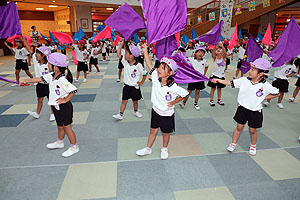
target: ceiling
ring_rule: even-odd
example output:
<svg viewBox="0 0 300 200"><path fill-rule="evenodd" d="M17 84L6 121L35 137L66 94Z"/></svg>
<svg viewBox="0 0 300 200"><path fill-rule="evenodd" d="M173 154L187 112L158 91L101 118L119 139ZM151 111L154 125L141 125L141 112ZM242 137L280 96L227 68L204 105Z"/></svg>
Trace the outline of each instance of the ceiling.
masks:
<svg viewBox="0 0 300 200"><path fill-rule="evenodd" d="M27 3L17 2L17 6L18 10L35 11L45 11L52 12L66 9L69 7L67 6L59 6L54 4L56 3L50 4L43 4L31 3ZM45 10L36 10L36 8L42 8ZM50 6L58 6L56 7L48 7Z"/></svg>

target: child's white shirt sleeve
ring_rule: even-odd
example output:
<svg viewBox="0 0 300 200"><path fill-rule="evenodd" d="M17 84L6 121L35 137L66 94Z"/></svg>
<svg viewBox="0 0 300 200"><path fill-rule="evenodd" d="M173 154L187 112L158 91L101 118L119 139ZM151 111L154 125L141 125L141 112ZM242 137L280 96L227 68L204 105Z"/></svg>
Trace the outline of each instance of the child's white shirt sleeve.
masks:
<svg viewBox="0 0 300 200"><path fill-rule="evenodd" d="M147 71L143 68L141 64L138 64L137 66L137 70L138 70L140 74L144 76L147 75Z"/></svg>
<svg viewBox="0 0 300 200"><path fill-rule="evenodd" d="M48 74L41 76L42 81L46 84L49 84L50 82L53 78L52 73L48 73Z"/></svg>
<svg viewBox="0 0 300 200"><path fill-rule="evenodd" d="M235 88L240 88L243 83L247 78L245 77L240 77L242 78L235 79L231 81L232 87Z"/></svg>
<svg viewBox="0 0 300 200"><path fill-rule="evenodd" d="M266 82L266 86L265 87L267 94L270 94L275 95L279 94L279 89L274 87L268 82Z"/></svg>
<svg viewBox="0 0 300 200"><path fill-rule="evenodd" d="M77 92L77 88L66 79L64 77L62 80L61 78L62 84L63 91L64 89L66 92L67 93L75 93Z"/></svg>
<svg viewBox="0 0 300 200"><path fill-rule="evenodd" d="M30 55L28 51L24 48L22 48L22 53L24 53L24 55L28 55L26 56Z"/></svg>
<svg viewBox="0 0 300 200"><path fill-rule="evenodd" d="M171 87L174 87L174 93L179 96L183 98L187 96L189 94L187 90L186 90L181 87L180 87L176 84L175 84Z"/></svg>

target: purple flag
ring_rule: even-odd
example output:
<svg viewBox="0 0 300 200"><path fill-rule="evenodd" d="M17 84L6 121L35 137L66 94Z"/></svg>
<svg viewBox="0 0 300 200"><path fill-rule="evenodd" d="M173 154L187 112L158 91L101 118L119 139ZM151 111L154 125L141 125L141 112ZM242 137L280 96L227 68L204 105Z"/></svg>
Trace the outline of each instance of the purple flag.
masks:
<svg viewBox="0 0 300 200"><path fill-rule="evenodd" d="M269 53L269 55L272 59L274 62L271 67L279 67L283 65L285 63L296 57L300 54L300 28L299 26L293 17L292 17L287 27L282 34L275 49Z"/></svg>
<svg viewBox="0 0 300 200"><path fill-rule="evenodd" d="M223 21L222 19L218 24L213 27L210 31L203 35L199 37L198 38L199 41L208 43L209 44L215 46L220 39L222 29Z"/></svg>
<svg viewBox="0 0 300 200"><path fill-rule="evenodd" d="M7 79L1 76L0 75L0 80L12 83L14 83L18 84L18 82Z"/></svg>
<svg viewBox="0 0 300 200"><path fill-rule="evenodd" d="M171 36L170 36L161 40L159 40L155 46L155 54L158 60L160 61L163 56L171 56L174 50L176 50L178 47L176 39L174 35L173 35Z"/></svg>
<svg viewBox="0 0 300 200"><path fill-rule="evenodd" d="M22 34L20 22L17 8L15 2L11 2L5 6L0 6L0 38L5 38L10 37L14 35Z"/></svg>
<svg viewBox="0 0 300 200"><path fill-rule="evenodd" d="M187 5L186 0L174 0L170 1L164 0L141 0L144 17L146 20L147 32L148 40L148 44L151 44L174 34L186 28L187 18Z"/></svg>
<svg viewBox="0 0 300 200"><path fill-rule="evenodd" d="M106 20L105 19L105 23L113 29L118 32L124 37L125 41L126 41L136 33L140 30L144 29L146 28L145 23L141 16L137 13L125 2L124 2L122 6L117 10Z"/></svg>
<svg viewBox="0 0 300 200"><path fill-rule="evenodd" d="M245 53L244 60L243 58L241 69L240 69L244 74L248 72L249 71L251 67L250 62L254 62L257 59L263 54L263 50L258 43L257 43L252 35L250 35L249 39Z"/></svg>
<svg viewBox="0 0 300 200"><path fill-rule="evenodd" d="M194 68L187 57L185 56L183 52L179 52L181 53L178 53L173 56L168 56L171 58L177 63L178 67L177 71L174 76L173 76L176 83L191 83L205 81L211 81L211 80L196 70Z"/></svg>

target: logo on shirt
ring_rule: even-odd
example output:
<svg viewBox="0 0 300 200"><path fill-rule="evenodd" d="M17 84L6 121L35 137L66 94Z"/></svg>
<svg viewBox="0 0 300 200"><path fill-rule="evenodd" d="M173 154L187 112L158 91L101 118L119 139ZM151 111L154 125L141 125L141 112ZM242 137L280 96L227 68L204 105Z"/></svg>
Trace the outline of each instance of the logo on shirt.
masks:
<svg viewBox="0 0 300 200"><path fill-rule="evenodd" d="M22 52L20 50L19 55L22 56Z"/></svg>
<svg viewBox="0 0 300 200"><path fill-rule="evenodd" d="M216 62L219 67L222 67L226 65L226 64L222 58L222 61L218 63L219 62Z"/></svg>
<svg viewBox="0 0 300 200"><path fill-rule="evenodd" d="M165 97L166 101L170 101L172 98L172 96L168 91L166 96L165 94Z"/></svg>
<svg viewBox="0 0 300 200"><path fill-rule="evenodd" d="M135 78L136 76L136 74L137 70L135 68L131 75L132 78Z"/></svg>
<svg viewBox="0 0 300 200"><path fill-rule="evenodd" d="M286 74L290 74L291 68L290 68L286 70L285 73Z"/></svg>
<svg viewBox="0 0 300 200"><path fill-rule="evenodd" d="M258 97L261 97L263 94L263 88L260 88L256 93L257 98Z"/></svg>
<svg viewBox="0 0 300 200"><path fill-rule="evenodd" d="M59 91L60 86L58 85L56 85L57 90L56 88L55 91L58 96L59 94L60 96L60 89Z"/></svg>

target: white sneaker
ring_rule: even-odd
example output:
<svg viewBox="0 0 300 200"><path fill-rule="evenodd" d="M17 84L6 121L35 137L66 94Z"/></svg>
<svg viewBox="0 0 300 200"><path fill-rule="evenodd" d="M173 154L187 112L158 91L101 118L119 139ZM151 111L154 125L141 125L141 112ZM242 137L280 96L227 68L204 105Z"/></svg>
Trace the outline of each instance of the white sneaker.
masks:
<svg viewBox="0 0 300 200"><path fill-rule="evenodd" d="M78 82L78 79L73 80L76 82Z"/></svg>
<svg viewBox="0 0 300 200"><path fill-rule="evenodd" d="M161 159L166 160L164 159L168 159L168 149L166 148L162 148L161 151Z"/></svg>
<svg viewBox="0 0 300 200"><path fill-rule="evenodd" d="M64 148L64 142L62 141L55 141L57 142L47 144L47 148L50 149L59 149Z"/></svg>
<svg viewBox="0 0 300 200"><path fill-rule="evenodd" d="M62 153L62 156L66 158L67 157L69 157L79 152L79 146L78 145L74 145L70 147L69 146L68 150Z"/></svg>
<svg viewBox="0 0 300 200"><path fill-rule="evenodd" d="M200 110L200 108L197 103L196 105L195 103L194 107L196 110Z"/></svg>
<svg viewBox="0 0 300 200"><path fill-rule="evenodd" d="M120 79L117 79L116 82L120 82Z"/></svg>
<svg viewBox="0 0 300 200"><path fill-rule="evenodd" d="M276 104L279 109L283 109L284 107L282 103L276 103Z"/></svg>
<svg viewBox="0 0 300 200"><path fill-rule="evenodd" d="M251 145L249 150L249 154L253 156L257 155L256 154L256 145Z"/></svg>
<svg viewBox="0 0 300 200"><path fill-rule="evenodd" d="M227 147L227 151L232 152L235 150L236 146L236 144L232 143Z"/></svg>
<svg viewBox="0 0 300 200"><path fill-rule="evenodd" d="M291 102L294 102L295 101L295 97L293 97L289 98L290 103Z"/></svg>
<svg viewBox="0 0 300 200"><path fill-rule="evenodd" d="M87 79L83 79L83 83L87 82Z"/></svg>
<svg viewBox="0 0 300 200"><path fill-rule="evenodd" d="M119 114L118 114L111 116L117 120L122 120L123 118L124 117Z"/></svg>
<svg viewBox="0 0 300 200"><path fill-rule="evenodd" d="M35 86L39 83L33 83L34 87Z"/></svg>
<svg viewBox="0 0 300 200"><path fill-rule="evenodd" d="M142 114L137 111L138 112L134 112L133 115L134 115L138 118L142 118L144 116Z"/></svg>
<svg viewBox="0 0 300 200"><path fill-rule="evenodd" d="M269 102L265 101L262 105L265 107L267 107L269 104Z"/></svg>
<svg viewBox="0 0 300 200"><path fill-rule="evenodd" d="M29 111L27 111L29 115L33 116L34 118L38 119L40 116L38 113L34 112L27 110Z"/></svg>
<svg viewBox="0 0 300 200"><path fill-rule="evenodd" d="M180 104L179 102L179 105L182 109L186 106L185 105L182 101Z"/></svg>
<svg viewBox="0 0 300 200"><path fill-rule="evenodd" d="M54 114L51 114L49 120L50 122L55 121L55 117Z"/></svg>
<svg viewBox="0 0 300 200"><path fill-rule="evenodd" d="M300 135L298 139L300 142Z"/></svg>
<svg viewBox="0 0 300 200"><path fill-rule="evenodd" d="M19 85L15 83L11 85L11 87L15 87Z"/></svg>
<svg viewBox="0 0 300 200"><path fill-rule="evenodd" d="M152 153L152 149L150 148L151 149L144 148L143 149L136 151L136 153L138 156L142 156L151 154Z"/></svg>

